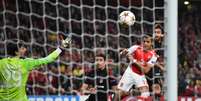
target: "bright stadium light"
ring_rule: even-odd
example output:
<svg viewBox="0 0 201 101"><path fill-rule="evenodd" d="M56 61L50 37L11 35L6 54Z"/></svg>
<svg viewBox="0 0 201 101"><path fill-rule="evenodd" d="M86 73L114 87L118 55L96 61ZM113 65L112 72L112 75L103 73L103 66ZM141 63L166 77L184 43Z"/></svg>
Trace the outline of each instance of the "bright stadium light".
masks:
<svg viewBox="0 0 201 101"><path fill-rule="evenodd" d="M184 1L184 5L189 5L189 1Z"/></svg>

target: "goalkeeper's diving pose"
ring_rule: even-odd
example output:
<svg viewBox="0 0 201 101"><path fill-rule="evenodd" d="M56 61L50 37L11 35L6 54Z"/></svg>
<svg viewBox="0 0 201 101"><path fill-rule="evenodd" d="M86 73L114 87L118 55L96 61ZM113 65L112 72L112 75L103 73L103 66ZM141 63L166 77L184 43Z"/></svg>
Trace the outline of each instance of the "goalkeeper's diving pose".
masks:
<svg viewBox="0 0 201 101"><path fill-rule="evenodd" d="M66 40L62 40L61 45L61 46L57 48L57 49L47 56L43 58L36 59L30 58L24 58L24 59L17 57L12 57L4 58L0 60L0 101L28 101L28 98L27 98L25 89L27 80L28 79L28 75L31 70L35 69L41 65L47 64L52 62L55 61L60 54L62 50L59 48L62 47L64 48L69 46L71 42L71 39L69 38L64 39ZM23 52L23 49L22 50Z"/></svg>

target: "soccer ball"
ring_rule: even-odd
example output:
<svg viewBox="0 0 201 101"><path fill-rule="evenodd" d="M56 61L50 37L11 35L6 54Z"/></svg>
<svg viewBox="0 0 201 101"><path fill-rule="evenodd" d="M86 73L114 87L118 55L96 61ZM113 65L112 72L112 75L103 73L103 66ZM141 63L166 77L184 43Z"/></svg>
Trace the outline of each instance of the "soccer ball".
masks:
<svg viewBox="0 0 201 101"><path fill-rule="evenodd" d="M119 20L120 24L126 25L129 26L133 25L135 22L135 17L134 13L133 13L130 11L124 11L122 12L121 12L119 16Z"/></svg>

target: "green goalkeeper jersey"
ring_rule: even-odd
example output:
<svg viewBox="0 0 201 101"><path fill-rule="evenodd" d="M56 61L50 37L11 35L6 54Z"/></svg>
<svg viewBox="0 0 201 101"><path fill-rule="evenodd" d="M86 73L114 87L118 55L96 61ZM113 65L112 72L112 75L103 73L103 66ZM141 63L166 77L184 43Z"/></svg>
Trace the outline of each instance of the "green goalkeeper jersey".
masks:
<svg viewBox="0 0 201 101"><path fill-rule="evenodd" d="M40 65L46 64L52 62L58 57L61 52L61 49L57 48L59 49L57 49L46 57L44 58L34 59L30 58L22 59L16 57L14 58L5 58L0 60L0 101L28 101L28 97L27 99L25 88L26 88L26 84L28 77L29 71L36 68Z"/></svg>

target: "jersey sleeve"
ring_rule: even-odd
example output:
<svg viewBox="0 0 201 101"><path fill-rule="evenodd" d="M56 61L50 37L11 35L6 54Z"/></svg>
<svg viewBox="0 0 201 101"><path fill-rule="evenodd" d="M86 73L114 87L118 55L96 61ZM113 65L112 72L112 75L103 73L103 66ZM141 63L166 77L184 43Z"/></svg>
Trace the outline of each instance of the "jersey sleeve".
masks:
<svg viewBox="0 0 201 101"><path fill-rule="evenodd" d="M157 60L157 56L155 55L153 55L149 61L146 63L151 64L155 64Z"/></svg>
<svg viewBox="0 0 201 101"><path fill-rule="evenodd" d="M22 62L24 66L27 70L31 70L36 68L38 68L36 67L41 65L50 63L56 60L56 59L59 55L61 53L61 49L59 48L57 48L57 49L47 56L43 58L35 59L31 58L23 59Z"/></svg>
<svg viewBox="0 0 201 101"><path fill-rule="evenodd" d="M132 54L139 46L138 45L134 45L128 49L128 54Z"/></svg>

